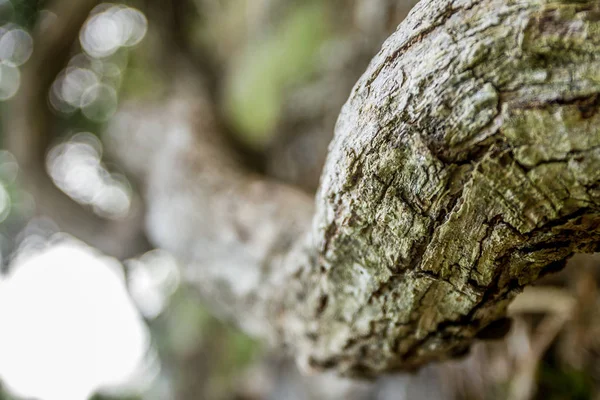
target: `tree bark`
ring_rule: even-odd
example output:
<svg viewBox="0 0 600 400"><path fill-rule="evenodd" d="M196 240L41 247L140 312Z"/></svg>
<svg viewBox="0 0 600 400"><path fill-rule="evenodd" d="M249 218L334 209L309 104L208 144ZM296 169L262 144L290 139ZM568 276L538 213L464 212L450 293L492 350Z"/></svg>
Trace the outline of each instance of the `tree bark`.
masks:
<svg viewBox="0 0 600 400"><path fill-rule="evenodd" d="M163 114L157 109L137 134L124 135L118 123L111 128L114 150L146 181L147 227L152 242L175 253L186 265L186 279L198 287L208 300L250 332L289 346L306 369L335 369L345 376L370 376L393 370L415 369L429 362L464 354L474 339L500 326L508 304L523 286L561 267L572 253L598 251L600 237L600 5L595 1L493 0L430 0L419 3L379 52L353 90L340 115L323 173L315 208L306 194L247 172L220 140L219 127L200 89L194 93L195 109L186 109L187 102L175 102ZM143 146L146 156L131 160L131 146Z"/></svg>

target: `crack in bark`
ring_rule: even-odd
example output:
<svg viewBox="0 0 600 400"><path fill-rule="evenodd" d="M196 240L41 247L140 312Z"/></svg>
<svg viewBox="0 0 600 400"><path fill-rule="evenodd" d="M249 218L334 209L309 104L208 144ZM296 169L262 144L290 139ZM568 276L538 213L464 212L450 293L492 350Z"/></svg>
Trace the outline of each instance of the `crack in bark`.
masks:
<svg viewBox="0 0 600 400"><path fill-rule="evenodd" d="M271 192L249 195L250 188L237 182L248 177L237 169L234 179L218 165L211 169L191 170L182 182L204 183L200 177L210 173L222 196L213 202L210 188L194 190L177 187L172 179L164 190L171 200L178 191L188 190L198 196L191 203L205 206L212 214L181 216L173 209L170 224L200 227L205 236L183 249L173 250L201 272L198 285L217 278L230 284L230 294L211 293L250 330L289 346L306 369L336 369L339 373L354 376L372 376L392 370L416 368L431 361L463 354L481 330L503 317L510 299L525 285L558 268L575 251L596 251L600 242L600 116L599 112L600 20L580 22L570 3L545 4L535 0L484 0L470 1L430 0L421 4L386 42L352 92L339 117L317 197L313 224L309 227L310 200L279 185L269 186ZM561 24L576 24L569 37L544 36L543 13L560 8ZM247 237L241 248L234 251L217 220L222 215ZM217 151L211 143L206 147L195 144L173 154L196 152L208 159ZM240 274L259 268L258 283L246 294ZM208 246L221 250L214 260L197 250ZM176 246L156 232L157 241ZM231 193L222 187L237 187ZM225 207L241 203L247 207Z"/></svg>

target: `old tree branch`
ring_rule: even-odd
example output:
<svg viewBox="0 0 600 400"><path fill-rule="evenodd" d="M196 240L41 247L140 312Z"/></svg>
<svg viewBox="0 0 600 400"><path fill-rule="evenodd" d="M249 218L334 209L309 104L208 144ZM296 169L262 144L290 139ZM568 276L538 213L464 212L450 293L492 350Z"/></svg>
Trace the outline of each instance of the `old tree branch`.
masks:
<svg viewBox="0 0 600 400"><path fill-rule="evenodd" d="M219 126L211 117L210 106L197 94L194 110L177 101L153 126L163 125L153 137L148 129L113 136L115 150L146 183L145 196L148 203L147 229L153 242L174 252L187 265L185 275L212 303L248 330L289 346L303 366L314 369L333 368L346 375L372 375L395 369L412 369L431 361L464 353L479 331L504 316L508 303L521 288L562 265L572 253L597 251L600 240L600 6L596 1L494 0L423 0L384 45L354 89L339 118L314 209L312 200L298 191L247 173L220 141ZM144 157L131 158L131 142L141 147Z"/></svg>

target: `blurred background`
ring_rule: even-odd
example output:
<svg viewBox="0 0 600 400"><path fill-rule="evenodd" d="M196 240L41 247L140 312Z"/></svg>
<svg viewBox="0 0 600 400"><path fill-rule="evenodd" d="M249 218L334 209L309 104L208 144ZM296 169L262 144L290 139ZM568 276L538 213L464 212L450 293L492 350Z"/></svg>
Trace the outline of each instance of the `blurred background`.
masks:
<svg viewBox="0 0 600 400"><path fill-rule="evenodd" d="M387 36L395 30L414 4L414 0L143 0L109 4L87 0L0 0L0 399L77 400L124 399L173 400L216 399L600 399L600 314L598 286L599 257L575 256L566 269L521 294L511 307L511 330L482 339L464 359L427 367L415 374L385 376L375 381L349 381L329 374L303 377L285 353L270 349L210 313L181 276L177 260L166 251L151 248L143 229L144 202L137 177L128 175L109 145L112 135L155 128L148 125L173 89L177 63L185 62L191 74L202 81L226 137L250 168L314 194L339 110L353 86ZM145 157L130 148L124 158Z"/></svg>

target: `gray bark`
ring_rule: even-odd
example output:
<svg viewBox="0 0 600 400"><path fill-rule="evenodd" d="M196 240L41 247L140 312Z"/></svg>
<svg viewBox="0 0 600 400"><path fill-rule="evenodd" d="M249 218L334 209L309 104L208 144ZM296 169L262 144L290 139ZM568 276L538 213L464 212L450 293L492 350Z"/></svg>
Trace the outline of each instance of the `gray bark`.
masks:
<svg viewBox="0 0 600 400"><path fill-rule="evenodd" d="M153 243L174 252L186 265L185 276L214 306L249 331L289 347L306 370L335 369L343 375L370 376L392 370L417 368L431 361L463 354L477 336L488 336L505 314L507 305L521 288L561 266L573 252L597 252L600 238L600 6L596 1L490 0L422 0L386 43L357 84L339 117L315 203L304 193L247 172L226 146L202 88L179 90L193 96L195 106L185 100L144 112L145 123L135 131L128 127L126 109L110 130L113 150L146 182L145 197L148 204L147 230ZM132 157L131 146L141 146L140 157Z"/></svg>

